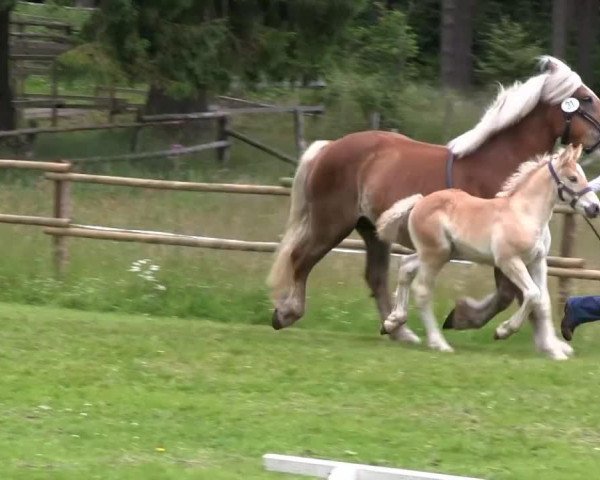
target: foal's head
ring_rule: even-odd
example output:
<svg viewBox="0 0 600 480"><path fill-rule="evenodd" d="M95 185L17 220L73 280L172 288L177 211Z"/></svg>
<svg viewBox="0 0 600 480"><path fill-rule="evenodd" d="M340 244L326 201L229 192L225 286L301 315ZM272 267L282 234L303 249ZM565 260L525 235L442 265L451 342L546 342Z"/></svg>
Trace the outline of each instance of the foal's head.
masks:
<svg viewBox="0 0 600 480"><path fill-rule="evenodd" d="M549 112L551 122L554 127L556 136L561 138L562 144L582 145L585 152L589 153L600 146L600 100L596 94L581 81L578 75L557 59L550 57L542 57L542 69L553 74L552 78L557 80L556 84L552 86L556 93L555 101L549 102L553 105Z"/></svg>
<svg viewBox="0 0 600 480"><path fill-rule="evenodd" d="M562 201L567 202L576 210L590 218L596 218L600 213L600 204L597 196L590 188L585 174L581 166L577 163L582 153L583 148L581 144L576 147L569 145L559 153L551 160L549 165L554 178L558 186L558 193Z"/></svg>

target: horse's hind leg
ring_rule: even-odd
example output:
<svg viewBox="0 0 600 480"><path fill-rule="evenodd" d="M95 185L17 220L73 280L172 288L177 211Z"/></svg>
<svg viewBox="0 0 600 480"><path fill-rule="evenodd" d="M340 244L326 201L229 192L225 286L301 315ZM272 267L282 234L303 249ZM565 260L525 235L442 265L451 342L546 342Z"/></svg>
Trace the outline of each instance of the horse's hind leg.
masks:
<svg viewBox="0 0 600 480"><path fill-rule="evenodd" d="M378 238L375 228L371 222L361 217L356 226L356 229L365 242L367 254L365 276L367 282L375 299L379 313L382 331L383 334L387 333L383 328L383 324L390 314L392 309L389 290L388 277L390 258L390 245ZM405 325L402 325L390 333L390 339L413 343L420 343L420 338Z"/></svg>
<svg viewBox="0 0 600 480"><path fill-rule="evenodd" d="M520 297L520 291L498 268L494 269L497 291L479 300L467 297L458 300L455 307L448 315L443 325L443 329L477 329L482 327L498 314L508 308L516 297Z"/></svg>
<svg viewBox="0 0 600 480"><path fill-rule="evenodd" d="M291 287L284 296L276 302L276 307L273 313L272 322L273 328L277 330L291 325L304 315L306 295L306 284L308 276L315 265L332 249L351 232L352 227L316 233L311 229L302 242L295 245L290 254L293 282Z"/></svg>

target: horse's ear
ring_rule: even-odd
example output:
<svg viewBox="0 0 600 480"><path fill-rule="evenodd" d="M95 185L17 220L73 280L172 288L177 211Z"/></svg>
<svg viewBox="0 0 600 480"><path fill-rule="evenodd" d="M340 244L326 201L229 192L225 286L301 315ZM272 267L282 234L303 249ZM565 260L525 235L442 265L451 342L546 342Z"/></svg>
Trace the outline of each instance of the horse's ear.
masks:
<svg viewBox="0 0 600 480"><path fill-rule="evenodd" d="M583 150L583 146L584 145L580 144L574 149L573 156L573 161L578 162L582 154Z"/></svg>
<svg viewBox="0 0 600 480"><path fill-rule="evenodd" d="M546 56L542 56L540 60L540 70L543 72L555 72L557 69L557 65L552 61L550 57Z"/></svg>
<svg viewBox="0 0 600 480"><path fill-rule="evenodd" d="M574 158L574 150L572 144L568 144L568 145L558 152L559 166L563 166Z"/></svg>

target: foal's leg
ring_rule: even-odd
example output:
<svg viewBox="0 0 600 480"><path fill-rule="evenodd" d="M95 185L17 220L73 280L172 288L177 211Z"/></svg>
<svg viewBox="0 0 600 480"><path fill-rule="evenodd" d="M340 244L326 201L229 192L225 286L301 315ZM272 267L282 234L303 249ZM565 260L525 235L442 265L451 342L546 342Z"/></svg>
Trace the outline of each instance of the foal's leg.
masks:
<svg viewBox="0 0 600 480"><path fill-rule="evenodd" d="M534 263L528 268L532 278L540 290L541 296L539 306L530 317L534 330L536 348L540 351L548 354L554 358L556 350L568 356L573 355L573 349L569 344L559 339L557 335L552 322L551 309L551 302L547 282L547 266L546 259L544 258L540 261Z"/></svg>
<svg viewBox="0 0 600 480"><path fill-rule="evenodd" d="M375 299L380 317L380 321L383 329L383 323L391 311L391 305L388 280L390 257L390 245L380 240L372 223L364 218L361 218L356 225L356 229L365 242L367 254L365 276L367 282ZM402 325L390 333L390 339L413 343L420 343L420 338L405 325Z"/></svg>
<svg viewBox="0 0 600 480"><path fill-rule="evenodd" d="M534 311L539 312L543 310L542 301L542 293L531 277L524 263L520 258L513 258L504 262L499 262L498 265L509 279L523 291L523 302L520 308L516 311L514 315L500 325L496 330L494 338L499 339L505 339L520 329L530 312ZM557 344L547 352L553 359L562 360L568 358L567 356ZM541 261L546 261L543 257Z"/></svg>
<svg viewBox="0 0 600 480"><path fill-rule="evenodd" d="M445 260L437 259L431 262L424 263L423 256L420 260L417 274L412 286L416 303L421 313L422 320L427 333L428 345L430 348L444 352L453 352L452 348L447 342L437 324L432 305L432 295L436 277L446 262Z"/></svg>
<svg viewBox="0 0 600 480"><path fill-rule="evenodd" d="M468 297L457 300L455 307L448 315L443 326L444 329L477 329L482 327L498 314L508 308L515 298L520 293L513 283L497 268L494 271L497 291L479 300Z"/></svg>
<svg viewBox="0 0 600 480"><path fill-rule="evenodd" d="M384 332L393 334L399 328L406 323L409 299L410 286L417 272L419 265L418 254L410 254L412 255L403 256L400 261L400 265L398 275L398 283L396 291L394 308L383 324Z"/></svg>

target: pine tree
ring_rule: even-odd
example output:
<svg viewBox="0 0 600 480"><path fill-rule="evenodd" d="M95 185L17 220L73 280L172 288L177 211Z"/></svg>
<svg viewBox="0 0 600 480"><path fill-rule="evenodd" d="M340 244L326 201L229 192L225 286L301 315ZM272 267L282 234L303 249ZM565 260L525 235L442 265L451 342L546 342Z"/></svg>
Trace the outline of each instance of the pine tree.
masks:
<svg viewBox="0 0 600 480"><path fill-rule="evenodd" d="M207 94L223 89L235 78L250 81L266 79L306 79L318 76L329 60L329 55L337 36L363 4L363 0L171 0L102 0L98 14L90 22L91 40L99 40L130 77L150 81L151 85L148 108L152 111L195 109L206 105Z"/></svg>
<svg viewBox="0 0 600 480"><path fill-rule="evenodd" d="M485 83L494 82L509 83L520 77L525 77L531 74L537 57L543 53L539 45L525 30L519 23L511 21L507 17L503 17L487 32L482 41L482 53L477 62L476 71L480 80Z"/></svg>
<svg viewBox="0 0 600 480"><path fill-rule="evenodd" d="M10 82L9 57L9 37L10 13L15 4L14 0L0 0L0 130L10 130L15 128L15 111L12 101L13 97Z"/></svg>

